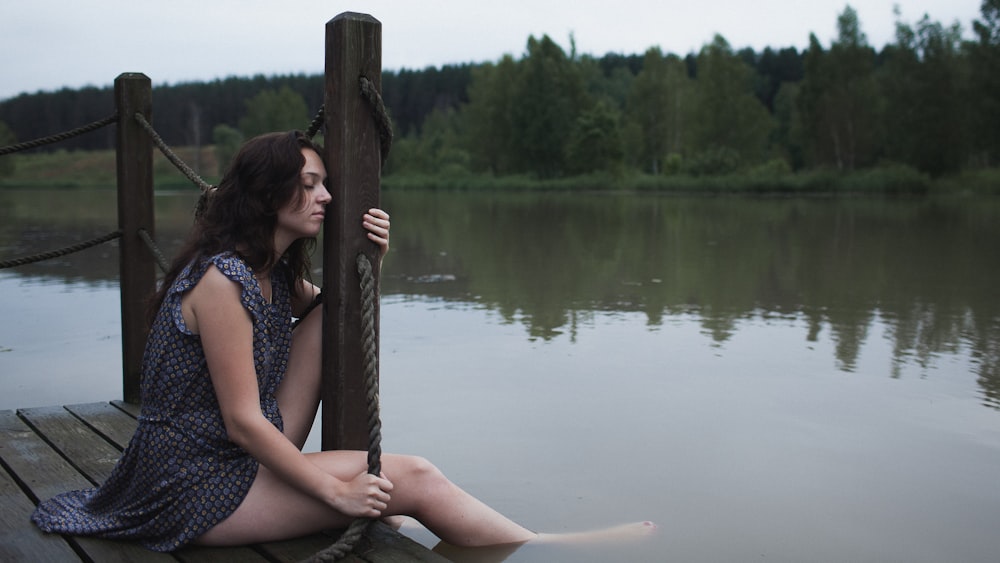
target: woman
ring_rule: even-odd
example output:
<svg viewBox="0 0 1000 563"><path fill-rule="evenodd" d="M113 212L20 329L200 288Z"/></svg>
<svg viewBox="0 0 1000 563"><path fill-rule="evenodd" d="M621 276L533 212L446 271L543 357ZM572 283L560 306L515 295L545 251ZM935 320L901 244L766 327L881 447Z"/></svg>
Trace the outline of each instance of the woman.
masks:
<svg viewBox="0 0 1000 563"><path fill-rule="evenodd" d="M138 540L151 549L169 552L188 544L235 545L285 539L347 525L356 517L412 516L446 542L460 547L523 543L539 537L461 490L422 457L382 455L382 476L368 475L365 451L301 452L319 405L321 314L307 309L320 290L308 281L310 248L323 223L326 206L331 202L321 151L300 132L267 134L250 140L241 149L204 210L154 300L156 311L143 360L142 411L136 432L108 480L96 489L68 492L39 504L32 518L44 531ZM363 215L360 225L384 256L389 249L389 216L378 208ZM301 324L292 332L291 319L304 314Z"/></svg>

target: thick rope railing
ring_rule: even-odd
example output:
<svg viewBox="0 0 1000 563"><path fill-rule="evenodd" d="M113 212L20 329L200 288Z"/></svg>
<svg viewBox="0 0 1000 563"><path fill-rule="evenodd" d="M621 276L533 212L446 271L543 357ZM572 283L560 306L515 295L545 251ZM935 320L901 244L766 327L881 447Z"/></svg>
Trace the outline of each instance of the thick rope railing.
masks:
<svg viewBox="0 0 1000 563"><path fill-rule="evenodd" d="M60 257L84 250L89 248L121 237L123 233L119 230L108 234L83 242L56 250L4 261L0 261L0 269L3 269L20 266Z"/></svg>
<svg viewBox="0 0 1000 563"><path fill-rule="evenodd" d="M206 204L205 198L214 187L206 182L168 146L142 113L137 112L134 117L149 135L151 139L165 157L193 183L203 191L196 210L196 215L203 211ZM361 92L371 106L373 116L379 128L381 159L384 164L392 144L392 132L391 121L381 96L370 80L363 76L359 79ZM0 148L0 156L47 145L66 140L101 128L117 122L118 118L117 113L87 125L58 134ZM120 230L115 233L63 249L0 262L0 269L33 263L77 252L122 236ZM169 267L169 263L148 232L141 228L137 233L155 258L160 269L165 272ZM324 107L322 105L310 124L306 134L311 140L323 126L325 115Z"/></svg>
<svg viewBox="0 0 1000 563"><path fill-rule="evenodd" d="M364 367L366 398L368 405L369 450L367 459L370 475L381 475L381 430L379 396L378 346L376 328L376 299L377 295L375 279L371 262L365 254L358 253L357 264L360 280L362 311L362 347L364 359Z"/></svg>
<svg viewBox="0 0 1000 563"><path fill-rule="evenodd" d="M165 257L149 233L146 229L140 228L138 230L138 234L156 261L161 271L165 273L169 270L169 262Z"/></svg>
<svg viewBox="0 0 1000 563"><path fill-rule="evenodd" d="M57 134L0 148L0 156L31 149L66 140L101 128L114 123L119 119L117 113L110 116L81 127Z"/></svg>
<svg viewBox="0 0 1000 563"><path fill-rule="evenodd" d="M379 92L374 83L364 76L359 77L361 92L370 105L373 117L379 130L382 166L384 166L387 160L392 145L393 135L391 120L383 100Z"/></svg>
<svg viewBox="0 0 1000 563"><path fill-rule="evenodd" d="M0 156L44 146L67 140L83 134L91 132L117 122L118 117L116 113L105 118L71 130L37 139L0 148ZM75 253L89 248L121 237L123 233L119 230L90 240L56 250L4 261L0 261L0 269L15 267L48 260Z"/></svg>
<svg viewBox="0 0 1000 563"><path fill-rule="evenodd" d="M101 128L117 122L118 113L81 127L57 134L22 143L0 148L0 156L20 151L27 150L63 141ZM16 267L59 257L78 252L123 236L121 230L71 246L56 250L0 262L0 269ZM199 177L170 150L141 113L135 113L136 120L143 126L160 149L176 165L193 181L200 186L208 186ZM141 228L137 233L153 255L162 271L168 270L168 262L147 231Z"/></svg>
<svg viewBox="0 0 1000 563"><path fill-rule="evenodd" d="M146 131L154 143L165 157L193 183L197 186L205 193L213 187L206 182L192 169L169 148L142 113L137 112L134 116L136 120Z"/></svg>
<svg viewBox="0 0 1000 563"><path fill-rule="evenodd" d="M306 132L306 136L310 139L314 138L322 128L325 121L325 108L321 105L312 121L311 122Z"/></svg>

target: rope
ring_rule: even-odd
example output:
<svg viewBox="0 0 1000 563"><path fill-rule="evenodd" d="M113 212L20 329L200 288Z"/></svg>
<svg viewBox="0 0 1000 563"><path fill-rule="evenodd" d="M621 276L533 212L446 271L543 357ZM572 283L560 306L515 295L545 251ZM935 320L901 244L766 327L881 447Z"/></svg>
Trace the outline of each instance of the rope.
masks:
<svg viewBox="0 0 1000 563"><path fill-rule="evenodd" d="M373 116L379 129L380 143L382 164L384 165L388 157L391 148L393 137L392 124L383 100L378 90L372 82L365 75L359 78L361 91L371 106Z"/></svg>
<svg viewBox="0 0 1000 563"><path fill-rule="evenodd" d="M119 117L115 114L87 125L58 134L4 147L0 147L0 156L47 145L62 141L96 130L116 122Z"/></svg>
<svg viewBox="0 0 1000 563"><path fill-rule="evenodd" d="M0 269L4 269L33 263L56 258L78 252L89 248L121 237L123 233L119 230L75 245L52 251L0 262ZM162 272L166 272L169 267L168 263L161 251L145 229L139 229L138 234L155 258Z"/></svg>
<svg viewBox="0 0 1000 563"><path fill-rule="evenodd" d="M368 410L369 446L368 458L369 474L381 475L381 426L379 413L378 360L375 307L376 303L376 289L372 266L366 255L358 253L357 261L358 271L361 279L362 317L362 345L364 357L364 369Z"/></svg>
<svg viewBox="0 0 1000 563"><path fill-rule="evenodd" d="M305 135L310 139L313 139L322 127L324 123L325 115L324 106L321 105L317 113L313 119Z"/></svg>
<svg viewBox="0 0 1000 563"><path fill-rule="evenodd" d="M113 240L122 236L122 232L119 230L84 242L57 250L0 262L0 269L4 269L29 264L59 257L78 252L97 245Z"/></svg>
<svg viewBox="0 0 1000 563"><path fill-rule="evenodd" d="M165 257L148 232L143 228L138 229L138 234L153 255L161 271L165 273L169 268L169 264Z"/></svg>
<svg viewBox="0 0 1000 563"><path fill-rule="evenodd" d="M136 120L148 133L154 143L164 155L171 162L193 183L200 188L205 193L213 187L199 177L198 174L185 163L170 149L151 125L142 113L137 112L134 116Z"/></svg>
<svg viewBox="0 0 1000 563"><path fill-rule="evenodd" d="M381 474L381 426L379 414L378 361L375 322L376 318L375 311L375 280L371 263L366 255L360 253L357 258L358 271L360 276L362 311L362 345L364 357L364 371L368 409L369 446L368 457L368 473L375 475ZM334 544L312 556L308 561L312 563L338 561L351 552L373 519L359 518L354 520L345 532Z"/></svg>

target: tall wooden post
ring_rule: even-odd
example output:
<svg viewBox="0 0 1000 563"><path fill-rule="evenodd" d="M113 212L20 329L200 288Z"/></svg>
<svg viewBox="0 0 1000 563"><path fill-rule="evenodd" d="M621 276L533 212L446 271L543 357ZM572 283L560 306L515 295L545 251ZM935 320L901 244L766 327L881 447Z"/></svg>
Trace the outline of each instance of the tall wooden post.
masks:
<svg viewBox="0 0 1000 563"><path fill-rule="evenodd" d="M140 374L143 351L147 335L146 304L156 285L156 261L138 233L142 229L154 237L154 223L152 153L153 146L151 138L134 117L139 112L151 123L152 101L151 79L140 73L123 73L114 82L116 104L118 113L116 162L117 169L118 224L122 234L120 241L120 271L123 371L123 400L137 405L140 401Z"/></svg>
<svg viewBox="0 0 1000 563"><path fill-rule="evenodd" d="M381 23L369 15L346 12L329 21L326 26L325 109L325 143L329 178L328 183L333 199L328 208L324 230L324 323L322 410L322 448L366 450L368 446L367 417L362 343L360 281L356 261L359 253L364 252L372 263L375 279L379 279L379 259L377 246L368 240L362 227L362 216L368 209L380 206L379 181L381 170L379 131L370 106L360 93L360 79L365 76L379 91L381 82Z"/></svg>

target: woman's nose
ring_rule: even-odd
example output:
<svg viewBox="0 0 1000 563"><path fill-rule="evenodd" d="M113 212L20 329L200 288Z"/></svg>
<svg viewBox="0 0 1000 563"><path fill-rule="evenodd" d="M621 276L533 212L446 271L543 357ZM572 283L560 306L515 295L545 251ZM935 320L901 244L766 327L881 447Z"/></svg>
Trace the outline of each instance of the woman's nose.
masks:
<svg viewBox="0 0 1000 563"><path fill-rule="evenodd" d="M332 196L326 188L324 184L323 186L322 184L320 193L318 195L318 200L320 203L327 204L332 200Z"/></svg>

